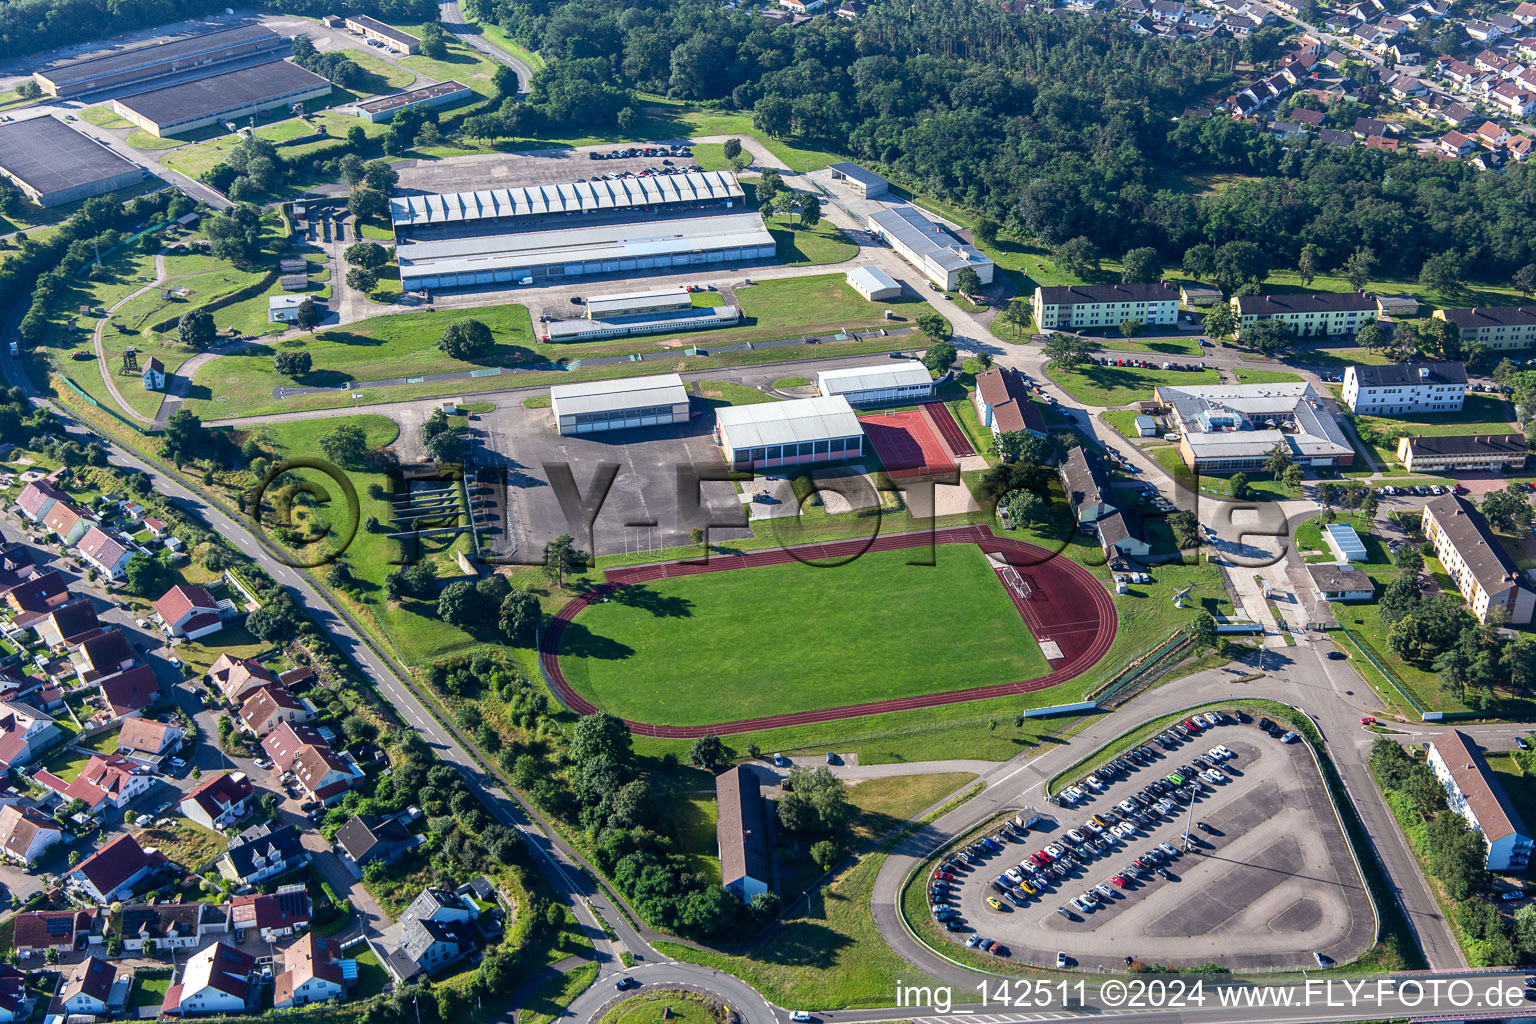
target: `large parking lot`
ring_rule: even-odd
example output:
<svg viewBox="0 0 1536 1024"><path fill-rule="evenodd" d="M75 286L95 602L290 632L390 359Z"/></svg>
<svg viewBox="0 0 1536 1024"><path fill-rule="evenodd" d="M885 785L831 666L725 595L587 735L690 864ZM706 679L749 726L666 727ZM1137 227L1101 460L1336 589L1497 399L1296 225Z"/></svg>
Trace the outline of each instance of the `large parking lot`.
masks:
<svg viewBox="0 0 1536 1024"><path fill-rule="evenodd" d="M1237 970L1317 965L1316 953L1331 961L1347 961L1370 947L1375 937L1371 906L1320 777L1304 742L1288 743L1228 714L1222 723L1175 742L1169 750L1150 739L1118 774L1098 772L1102 793L1082 785L1083 800L1052 812L1060 820L1038 822L1023 836L1005 834L1001 849L977 853L969 866L958 857L947 899L962 927L949 935L957 943L978 935L1002 944L1012 960L1054 966L1061 952L1068 967L1124 969L1128 957L1150 965L1195 966L1212 961ZM1184 767L1194 768L1196 779L1182 787L1184 797L1146 792L1149 786ZM1031 869L1022 877L1038 894L999 892L991 883L1020 862ZM1104 853L1076 840L1123 829L1129 823L1135 831L1111 838ZM1220 774L1205 777L1196 757L1206 757ZM1092 892L1097 901L1086 911L1073 902ZM1032 855L1055 856L1048 867L1030 863ZM1232 756L1207 757L1207 750L1223 746ZM1161 802L1166 810L1151 815L1143 804ZM1108 827L1088 825L1096 814ZM1185 851L1185 828L1195 842ZM1056 879L1050 866L1066 873Z"/></svg>

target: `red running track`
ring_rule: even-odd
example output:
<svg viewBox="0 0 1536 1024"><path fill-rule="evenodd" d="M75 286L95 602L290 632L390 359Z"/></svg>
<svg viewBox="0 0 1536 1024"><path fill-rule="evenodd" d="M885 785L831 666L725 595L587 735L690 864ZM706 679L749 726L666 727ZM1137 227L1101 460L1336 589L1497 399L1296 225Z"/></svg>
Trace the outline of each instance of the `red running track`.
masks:
<svg viewBox="0 0 1536 1024"><path fill-rule="evenodd" d="M1037 639L1055 641L1062 649L1061 667L1038 679L699 726L673 726L626 721L636 734L669 738L694 738L705 735L724 735L1029 693L1063 683L1086 671L1107 653L1116 635L1118 620L1113 601L1105 584L1075 562L1032 544L995 537L988 526L977 525L889 536L709 558L707 564L674 562L607 571L605 583L566 605L541 637L539 658L547 679L564 705L583 715L602 710L575 692L563 675L558 654L563 630L588 604L598 601L620 586L684 576L801 561L848 559L869 551L891 551L934 544L975 543L987 554L999 553L1018 570L1032 592L1027 600L1008 590L1016 607Z"/></svg>
<svg viewBox="0 0 1536 1024"><path fill-rule="evenodd" d="M952 456L956 459L975 455L976 453L971 442L955 419L947 404L936 401L924 403L921 407L948 448Z"/></svg>

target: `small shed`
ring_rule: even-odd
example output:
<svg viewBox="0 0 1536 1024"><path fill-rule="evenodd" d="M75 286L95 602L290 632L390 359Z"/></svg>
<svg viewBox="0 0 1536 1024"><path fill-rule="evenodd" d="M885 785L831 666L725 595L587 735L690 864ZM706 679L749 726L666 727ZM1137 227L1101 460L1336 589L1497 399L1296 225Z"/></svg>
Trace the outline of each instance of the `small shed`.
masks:
<svg viewBox="0 0 1536 1024"><path fill-rule="evenodd" d="M899 297L902 292L902 285L878 267L866 266L849 271L846 276L847 284L869 301L882 301Z"/></svg>
<svg viewBox="0 0 1536 1024"><path fill-rule="evenodd" d="M852 162L839 162L830 165L829 170L834 181L845 182L867 199L885 195L888 191L888 181L883 177Z"/></svg>
<svg viewBox="0 0 1536 1024"><path fill-rule="evenodd" d="M280 277L279 282L282 289L289 292L300 292L308 290L309 280L306 274L300 273L296 274L285 274Z"/></svg>
<svg viewBox="0 0 1536 1024"><path fill-rule="evenodd" d="M1152 416L1139 415L1135 417L1135 423L1137 435L1143 437L1152 437L1157 435L1158 431L1157 421Z"/></svg>

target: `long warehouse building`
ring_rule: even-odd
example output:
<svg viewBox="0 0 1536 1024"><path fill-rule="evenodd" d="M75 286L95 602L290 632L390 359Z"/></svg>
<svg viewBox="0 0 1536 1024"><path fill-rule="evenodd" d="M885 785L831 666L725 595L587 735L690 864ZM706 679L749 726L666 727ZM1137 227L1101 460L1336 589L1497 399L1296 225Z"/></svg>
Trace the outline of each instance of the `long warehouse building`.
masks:
<svg viewBox="0 0 1536 1024"><path fill-rule="evenodd" d="M155 42L115 52L63 62L36 73L34 77L48 94L62 99L115 88L135 87L164 78L202 69L213 69L230 62L265 54L275 55L288 47L287 41L267 28L255 24L205 32L167 41Z"/></svg>
<svg viewBox="0 0 1536 1024"><path fill-rule="evenodd" d="M934 392L935 382L926 366L917 360L862 366L819 371L816 383L823 396L841 395L852 405L872 405L896 402L906 404L931 398Z"/></svg>
<svg viewBox="0 0 1536 1024"><path fill-rule="evenodd" d="M554 386L550 388L551 405L558 432L563 435L576 435L603 431L685 423L691 415L687 389L679 374L669 374Z"/></svg>
<svg viewBox="0 0 1536 1024"><path fill-rule="evenodd" d="M499 284L545 283L580 276L768 259L775 257L776 245L758 213L748 213L658 221L633 221L602 225L405 243L397 245L402 288L408 291Z"/></svg>
<svg viewBox="0 0 1536 1024"><path fill-rule="evenodd" d="M863 453L863 429L848 400L840 395L719 408L716 413L716 440L723 450L728 465L737 471L828 462L859 458Z"/></svg>
<svg viewBox="0 0 1536 1024"><path fill-rule="evenodd" d="M11 181L33 202L44 207L52 207L107 193L142 181L148 172L104 146L77 132L55 117L48 115L0 125L0 174Z"/></svg>
<svg viewBox="0 0 1536 1024"><path fill-rule="evenodd" d="M958 287L960 272L968 267L975 271L982 286L990 285L993 281L995 265L992 260L974 246L960 240L941 224L931 220L911 206L901 205L883 209L870 215L867 225L870 231L883 239L910 263L946 291L955 291Z"/></svg>
<svg viewBox="0 0 1536 1024"><path fill-rule="evenodd" d="M692 172L683 174L661 175L399 197L390 200L391 219L399 241L403 233L418 238L427 237L421 229L486 220L485 230L495 230L495 223L535 216L602 213L629 210L646 210L659 213L683 209L722 207L729 209L744 198L744 192L734 175L722 172Z"/></svg>
<svg viewBox="0 0 1536 1024"><path fill-rule="evenodd" d="M226 120L235 121L254 114L327 96L333 89L329 81L287 61L273 61L198 80L181 83L127 97L112 100L112 110L158 137L194 130Z"/></svg>

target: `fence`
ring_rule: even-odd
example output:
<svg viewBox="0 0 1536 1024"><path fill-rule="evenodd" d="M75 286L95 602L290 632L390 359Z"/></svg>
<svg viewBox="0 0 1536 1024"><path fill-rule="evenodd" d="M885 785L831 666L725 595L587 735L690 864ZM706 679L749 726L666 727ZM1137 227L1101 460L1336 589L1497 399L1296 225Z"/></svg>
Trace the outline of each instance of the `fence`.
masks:
<svg viewBox="0 0 1536 1024"><path fill-rule="evenodd" d="M1414 695L1406 688L1389 668L1377 658L1367 645L1346 625L1339 623L1339 628L1350 640L1353 645L1366 659L1387 681L1407 704L1420 714L1422 719L1426 721L1439 720L1441 713L1428 711Z"/></svg>
<svg viewBox="0 0 1536 1024"><path fill-rule="evenodd" d="M59 377L68 385L70 389L97 409L107 414L142 435L149 435L158 434L157 430L147 429L123 416L120 412L103 404L82 389L68 376L60 373Z"/></svg>
<svg viewBox="0 0 1536 1024"><path fill-rule="evenodd" d="M1107 705L1127 691L1150 670L1160 665L1171 655L1183 649L1189 642L1187 635L1181 629L1145 656L1131 663L1115 676L1087 695L1101 705Z"/></svg>

